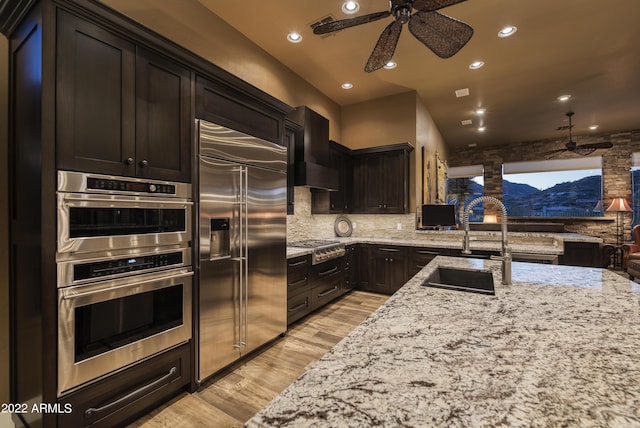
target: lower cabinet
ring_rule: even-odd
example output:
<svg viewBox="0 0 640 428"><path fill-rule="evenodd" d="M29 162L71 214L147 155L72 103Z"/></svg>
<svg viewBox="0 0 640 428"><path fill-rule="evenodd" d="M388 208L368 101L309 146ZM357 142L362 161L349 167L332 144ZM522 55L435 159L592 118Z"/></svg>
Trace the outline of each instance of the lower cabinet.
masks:
<svg viewBox="0 0 640 428"><path fill-rule="evenodd" d="M121 426L141 416L178 393L190 384L191 374L191 362L190 342L153 357L121 372L63 397L59 399L60 409L70 408L71 412L58 414L58 427L83 427L89 425L99 427L108 427Z"/></svg>
<svg viewBox="0 0 640 428"><path fill-rule="evenodd" d="M409 247L409 277L411 278L416 274L437 256L441 255L446 256L451 256L451 250L444 248Z"/></svg>
<svg viewBox="0 0 640 428"><path fill-rule="evenodd" d="M308 255L295 258L288 259L287 280L287 325L294 322L308 314L312 311L311 300L311 283L309 278L311 263L311 257Z"/></svg>
<svg viewBox="0 0 640 428"><path fill-rule="evenodd" d="M313 266L311 271L312 285L312 298L311 300L312 310L318 309L341 295L345 293L345 278L343 270L343 257L324 262Z"/></svg>
<svg viewBox="0 0 640 428"><path fill-rule="evenodd" d="M373 250L373 265L372 270L374 278L370 283L373 286L371 291L375 291L387 294L392 294L404 285L408 279L408 248L396 246L376 245Z"/></svg>

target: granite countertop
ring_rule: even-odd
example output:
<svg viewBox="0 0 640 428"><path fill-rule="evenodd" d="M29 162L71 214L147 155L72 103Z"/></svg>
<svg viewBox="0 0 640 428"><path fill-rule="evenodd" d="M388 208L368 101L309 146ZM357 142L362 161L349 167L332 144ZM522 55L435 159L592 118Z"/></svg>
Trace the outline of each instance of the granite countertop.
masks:
<svg viewBox="0 0 640 428"><path fill-rule="evenodd" d="M500 261L438 256L366 320L246 424L250 427L316 426L431 426L464 427L524 426L640 427L640 285L603 269L513 262L511 286L500 285ZM496 296L489 296L423 287L422 282L439 266L492 270L496 286Z"/></svg>
<svg viewBox="0 0 640 428"><path fill-rule="evenodd" d="M420 231L409 237L392 237L388 236L366 237L331 237L322 239L339 241L345 244L351 244L358 243L423 247L455 249L462 250L464 231ZM535 233L509 232L508 239L513 254L529 254L562 255L564 251L564 242L601 242L601 239L591 237L583 235L568 233L563 234L545 233ZM501 251L501 232L472 231L470 237L470 250ZM312 253L312 249L287 247L287 259Z"/></svg>

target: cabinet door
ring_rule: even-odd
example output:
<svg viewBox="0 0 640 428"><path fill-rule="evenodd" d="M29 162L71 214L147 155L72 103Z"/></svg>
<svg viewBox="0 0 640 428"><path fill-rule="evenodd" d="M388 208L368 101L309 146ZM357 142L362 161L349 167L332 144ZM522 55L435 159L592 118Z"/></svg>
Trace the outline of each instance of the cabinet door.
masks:
<svg viewBox="0 0 640 428"><path fill-rule="evenodd" d="M295 172L295 143L297 138L301 138L301 127L298 125L290 121L286 121L285 123L284 144L287 149L287 214L294 215L294 194Z"/></svg>
<svg viewBox="0 0 640 428"><path fill-rule="evenodd" d="M394 151L383 156L381 171L382 171L382 179L381 183L383 200L382 205L383 212L390 213L405 213L408 196L407 190L409 186L407 182L408 177L406 163L406 156L404 151Z"/></svg>
<svg viewBox="0 0 640 428"><path fill-rule="evenodd" d="M132 44L96 26L63 11L58 11L56 109L56 135L57 165L60 169L92 172L119 175L135 175L135 166L133 162L135 155L135 50Z"/></svg>
<svg viewBox="0 0 640 428"><path fill-rule="evenodd" d="M384 205L383 200L383 191L386 187L382 181L383 161L383 157L379 155L370 155L363 158L364 190L364 213L378 213L383 212Z"/></svg>
<svg viewBox="0 0 640 428"><path fill-rule="evenodd" d="M191 75L189 71L174 63L139 47L136 60L136 159L137 175L142 177L186 182L190 181L191 115Z"/></svg>

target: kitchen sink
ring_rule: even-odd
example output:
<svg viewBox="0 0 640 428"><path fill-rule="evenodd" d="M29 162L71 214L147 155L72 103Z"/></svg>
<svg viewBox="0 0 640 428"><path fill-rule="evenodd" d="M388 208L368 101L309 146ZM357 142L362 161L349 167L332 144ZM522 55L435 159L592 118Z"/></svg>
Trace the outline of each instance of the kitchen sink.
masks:
<svg viewBox="0 0 640 428"><path fill-rule="evenodd" d="M455 268L438 267L422 285L425 286L460 291L477 293L489 295L495 295L495 290L494 286L493 275L490 271L482 270L459 269Z"/></svg>

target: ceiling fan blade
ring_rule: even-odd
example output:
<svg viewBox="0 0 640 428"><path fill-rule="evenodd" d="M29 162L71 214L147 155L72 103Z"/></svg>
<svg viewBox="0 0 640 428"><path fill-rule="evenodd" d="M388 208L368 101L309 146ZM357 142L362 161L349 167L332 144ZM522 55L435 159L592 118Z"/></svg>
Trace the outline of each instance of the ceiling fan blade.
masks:
<svg viewBox="0 0 640 428"><path fill-rule="evenodd" d="M314 34L319 35L337 31L347 28L372 22L390 16L391 12L389 11L384 11L346 19L334 21L318 25L313 28Z"/></svg>
<svg viewBox="0 0 640 428"><path fill-rule="evenodd" d="M568 149L555 149L557 150L553 150L541 153L541 155L547 157L545 158L550 158L555 157L555 156L560 154L560 153L568 151Z"/></svg>
<svg viewBox="0 0 640 428"><path fill-rule="evenodd" d="M467 24L442 14L435 12L424 12L420 11L412 15L408 25L411 33L421 42L441 58L448 58L456 54L469 41L473 34L473 28Z"/></svg>
<svg viewBox="0 0 640 428"><path fill-rule="evenodd" d="M593 143L583 144L576 146L576 149L607 149L613 147L613 143L609 142L599 142L597 143Z"/></svg>
<svg viewBox="0 0 640 428"><path fill-rule="evenodd" d="M467 0L415 0L412 7L419 11L431 12L436 10L457 4Z"/></svg>
<svg viewBox="0 0 640 428"><path fill-rule="evenodd" d="M396 48L402 29L402 24L395 20L385 28L379 38L365 66L365 71L369 73L378 70L388 63L392 58Z"/></svg>

